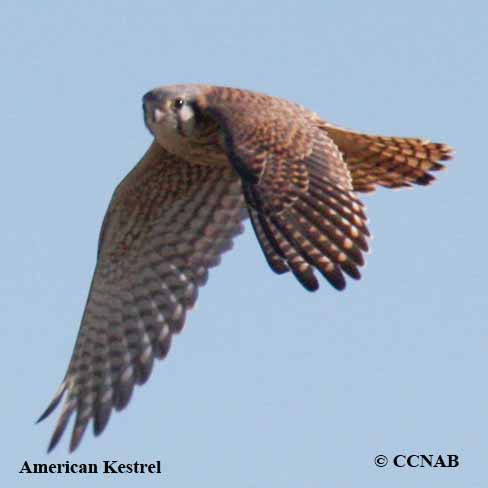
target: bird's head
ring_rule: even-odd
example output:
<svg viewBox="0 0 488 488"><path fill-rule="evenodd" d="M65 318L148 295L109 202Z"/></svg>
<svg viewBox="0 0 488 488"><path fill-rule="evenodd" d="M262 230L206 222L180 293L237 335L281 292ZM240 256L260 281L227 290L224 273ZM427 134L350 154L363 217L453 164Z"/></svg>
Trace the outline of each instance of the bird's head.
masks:
<svg viewBox="0 0 488 488"><path fill-rule="evenodd" d="M164 87L156 88L146 93L143 97L143 102L144 120L148 129L160 143L164 144L165 141L177 137L191 137L198 128L199 120L196 100L201 92L201 88L197 85L175 85Z"/></svg>

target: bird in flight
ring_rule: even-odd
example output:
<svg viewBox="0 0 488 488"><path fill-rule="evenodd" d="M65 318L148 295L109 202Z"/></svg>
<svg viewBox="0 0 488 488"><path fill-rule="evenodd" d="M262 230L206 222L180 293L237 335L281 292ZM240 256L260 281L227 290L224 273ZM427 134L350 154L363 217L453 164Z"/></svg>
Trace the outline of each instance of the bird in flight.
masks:
<svg viewBox="0 0 488 488"><path fill-rule="evenodd" d="M373 191L378 187L396 188L430 184L434 179L430 172L443 169L442 161L452 158L452 149L446 145L415 138L387 137L364 134L334 126L296 103L242 89L191 84L156 88L143 96L144 122L155 139L140 161L116 188L106 213L100 234L96 266L74 351L63 381L49 406L38 421L44 420L66 396L48 450L53 449L60 439L73 413L75 418L70 444L70 452L77 448L91 419L96 436L105 429L112 411L126 408L136 384L142 385L150 376L154 360L167 356L173 334L181 332L187 311L196 303L198 288L206 283L209 269L219 264L223 253L232 248L232 239L243 231L243 220L249 217L262 251L271 269L278 274L291 272L306 290L315 291L319 286L317 271L335 288L341 290L346 286L345 275L359 280L369 235L365 210L356 193Z"/></svg>

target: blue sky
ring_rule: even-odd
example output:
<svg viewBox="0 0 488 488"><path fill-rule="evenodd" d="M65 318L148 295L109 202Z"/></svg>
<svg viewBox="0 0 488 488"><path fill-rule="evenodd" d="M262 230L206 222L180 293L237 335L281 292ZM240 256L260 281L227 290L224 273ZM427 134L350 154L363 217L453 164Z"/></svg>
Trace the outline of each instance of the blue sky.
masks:
<svg viewBox="0 0 488 488"><path fill-rule="evenodd" d="M237 488L265 486L480 487L487 484L488 393L485 384L487 366L486 201L488 166L485 162L488 10L484 2L313 2L164 2L160 1L46 2L4 0L0 19L3 186L0 196L4 227L1 277L3 365L2 474L6 486L85 486L88 480L108 486L230 486ZM72 350L94 266L99 228L112 191L148 147L151 139L143 124L139 99L150 87L180 82L202 82L254 89L298 101L336 124L372 133L425 137L455 146L456 158L434 186L406 191L381 191L365 198L374 239L362 280L340 294L323 283L319 293L308 294L289 276L275 276L268 268L249 226L212 275L165 362L158 364L148 384L137 390L127 410L113 416L105 433L96 440L89 431L77 453L68 457L66 438L50 456L44 454L57 414L35 427L34 421L47 405L63 376ZM79 463L115 459L125 462L162 460L164 474L160 476L17 475L23 461ZM456 469L376 468L372 462L376 454L459 454L462 465Z"/></svg>

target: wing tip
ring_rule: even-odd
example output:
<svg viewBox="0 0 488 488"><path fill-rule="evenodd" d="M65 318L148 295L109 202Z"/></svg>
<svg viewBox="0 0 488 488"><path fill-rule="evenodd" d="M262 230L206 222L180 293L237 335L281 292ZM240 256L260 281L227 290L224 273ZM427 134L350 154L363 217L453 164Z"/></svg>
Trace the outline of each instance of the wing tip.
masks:
<svg viewBox="0 0 488 488"><path fill-rule="evenodd" d="M59 419L55 429L53 433L49 444L47 449L47 453L49 453L56 447L62 436L73 411L73 404L66 404L64 410Z"/></svg>
<svg viewBox="0 0 488 488"><path fill-rule="evenodd" d="M84 435L89 419L84 419L79 425L75 425L74 429L73 429L70 441L69 448L69 454L73 453L78 447Z"/></svg>
<svg viewBox="0 0 488 488"><path fill-rule="evenodd" d="M57 407L62 399L67 388L67 381L65 380L60 386L48 406L45 410L36 421L35 424L39 423L46 419Z"/></svg>
<svg viewBox="0 0 488 488"><path fill-rule="evenodd" d="M318 281L313 272L312 271L311 276L309 276L299 275L295 273L294 274L295 276L305 289L310 292L315 292L319 290L320 286Z"/></svg>

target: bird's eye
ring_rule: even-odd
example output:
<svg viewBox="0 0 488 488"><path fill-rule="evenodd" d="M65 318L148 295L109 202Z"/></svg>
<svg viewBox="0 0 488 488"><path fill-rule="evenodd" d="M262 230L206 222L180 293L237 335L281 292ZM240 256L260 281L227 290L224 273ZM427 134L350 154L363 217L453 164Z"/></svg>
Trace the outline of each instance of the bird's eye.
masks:
<svg viewBox="0 0 488 488"><path fill-rule="evenodd" d="M173 103L174 108L176 109L180 109L184 104L184 100L180 98L176 98Z"/></svg>

